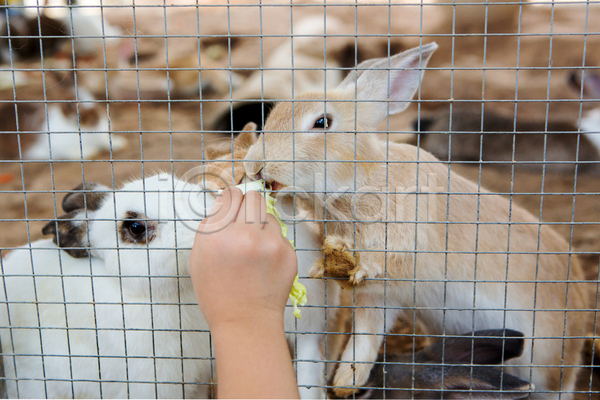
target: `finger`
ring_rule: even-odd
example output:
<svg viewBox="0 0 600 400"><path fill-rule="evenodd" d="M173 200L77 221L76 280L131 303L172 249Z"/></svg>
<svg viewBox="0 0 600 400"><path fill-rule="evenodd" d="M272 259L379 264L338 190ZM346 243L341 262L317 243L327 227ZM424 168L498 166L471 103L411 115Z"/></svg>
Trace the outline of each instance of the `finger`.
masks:
<svg viewBox="0 0 600 400"><path fill-rule="evenodd" d="M217 197L217 199L209 212L209 216L205 218L199 226L198 231L202 233L210 233L219 231L225 228L233 222L234 222L238 214L243 198L243 194L239 188L229 187L221 192Z"/></svg>
<svg viewBox="0 0 600 400"><path fill-rule="evenodd" d="M250 191L245 194L236 222L240 222L256 226L257 228L262 229L263 226L267 221L266 203L264 198L258 191Z"/></svg>
<svg viewBox="0 0 600 400"><path fill-rule="evenodd" d="M206 217L201 220L194 239L194 246L196 246L196 243L203 232L207 229L205 226L208 221L208 217ZM193 253L194 249L192 249L192 251Z"/></svg>
<svg viewBox="0 0 600 400"><path fill-rule="evenodd" d="M283 236L281 226L279 222L276 217L271 214L267 214L267 221L265 225L264 223L263 229L268 231L275 235L279 235L284 241L289 242L288 239ZM288 229L288 235L294 233L291 233Z"/></svg>
<svg viewBox="0 0 600 400"><path fill-rule="evenodd" d="M293 284L294 277L298 274L298 259L295 250L290 252L289 251L288 257L289 257L285 263L285 265L289 265L287 272L289 281ZM288 245L293 249L293 248L289 242L288 241Z"/></svg>
<svg viewBox="0 0 600 400"><path fill-rule="evenodd" d="M240 189L232 187L228 187L220 193L216 195L216 199L208 215L205 219L207 223L212 223L221 220L237 208L238 209L243 199L243 195Z"/></svg>

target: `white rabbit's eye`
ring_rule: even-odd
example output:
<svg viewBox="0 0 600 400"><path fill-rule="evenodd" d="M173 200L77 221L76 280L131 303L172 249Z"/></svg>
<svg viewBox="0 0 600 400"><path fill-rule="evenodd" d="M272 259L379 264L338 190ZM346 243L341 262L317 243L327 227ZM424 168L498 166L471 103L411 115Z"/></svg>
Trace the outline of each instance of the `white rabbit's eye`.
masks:
<svg viewBox="0 0 600 400"><path fill-rule="evenodd" d="M140 236L144 234L146 230L144 225L138 222L133 222L129 224L128 228L132 235L136 236Z"/></svg>
<svg viewBox="0 0 600 400"><path fill-rule="evenodd" d="M333 119L329 116L321 116L315 121L312 129L327 129L331 126L332 120Z"/></svg>
<svg viewBox="0 0 600 400"><path fill-rule="evenodd" d="M135 243L144 243L152 241L155 235L155 227L148 221L138 219L140 216L135 213L129 213L129 217L133 217L137 219L127 219L122 222L120 232L121 239L126 242Z"/></svg>

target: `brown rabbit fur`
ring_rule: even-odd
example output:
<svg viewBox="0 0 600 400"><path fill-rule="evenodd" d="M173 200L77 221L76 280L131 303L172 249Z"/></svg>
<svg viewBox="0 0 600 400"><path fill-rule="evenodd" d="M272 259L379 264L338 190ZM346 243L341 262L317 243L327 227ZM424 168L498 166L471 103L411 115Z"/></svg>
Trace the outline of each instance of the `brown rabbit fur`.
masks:
<svg viewBox="0 0 600 400"><path fill-rule="evenodd" d="M326 220L325 252L345 255L345 262L317 262L311 271L313 277L337 277L346 287L355 286L355 330L343 353L333 383L339 396L348 395L366 383L383 338L404 307L415 312L433 334L459 334L466 331L503 328L519 330L526 335L524 355L511 361L510 373L534 382L536 390L573 390L583 342L580 338L588 328L590 302L579 261L569 253L571 246L550 227L506 198L493 194L451 171L451 167L424 150L405 144L384 143L371 133L387 115L404 111L420 84L422 70L438 45L430 44L386 59L365 61L334 90L323 93L304 93L293 102L279 103L270 114L258 142L247 151L245 167L249 176L262 176L276 188L292 186L302 202L313 209L316 220ZM553 397L548 393L538 393L543 398ZM540 365L550 365L556 368L535 368Z"/></svg>
<svg viewBox="0 0 600 400"><path fill-rule="evenodd" d="M203 184L207 189L216 190L223 189L228 186L232 186L240 184L245 176L245 172L242 159L243 160L250 146L257 141L257 136L256 131L257 125L252 122L248 122L244 127L242 131L232 141L228 140L212 146L206 146L204 159L209 160L204 167L204 173L202 176Z"/></svg>

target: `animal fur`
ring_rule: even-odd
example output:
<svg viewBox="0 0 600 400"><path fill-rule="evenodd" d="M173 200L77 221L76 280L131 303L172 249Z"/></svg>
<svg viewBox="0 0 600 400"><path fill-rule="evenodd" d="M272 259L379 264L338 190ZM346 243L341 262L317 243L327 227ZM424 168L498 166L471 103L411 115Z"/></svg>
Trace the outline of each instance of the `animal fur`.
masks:
<svg viewBox="0 0 600 400"><path fill-rule="evenodd" d="M279 187L294 187L298 198L314 211L316 220L326 221L325 251L360 253L356 264L346 263L344 269L328 264L328 257L311 270L312 277L339 276L355 291L355 330L343 353L333 382L337 395L348 395L366 383L384 335L404 309L414 311L432 333L459 334L469 330L508 328L522 331L527 339L523 355L511 361L510 373L528 381L530 372L537 391L573 391L583 343L582 336L589 331L590 304L587 288L580 265L569 245L558 233L509 199L491 193L452 171L452 167L425 151L411 145L386 143L370 134L381 120L406 108L419 86L424 66L437 46L432 44L385 59L367 61L325 97L323 93L304 93L293 103L280 103L274 108L256 145L252 146L246 156L245 168L249 176L259 176ZM536 393L540 397L547 398L558 394ZM327 118L330 122L324 129L321 118Z"/></svg>

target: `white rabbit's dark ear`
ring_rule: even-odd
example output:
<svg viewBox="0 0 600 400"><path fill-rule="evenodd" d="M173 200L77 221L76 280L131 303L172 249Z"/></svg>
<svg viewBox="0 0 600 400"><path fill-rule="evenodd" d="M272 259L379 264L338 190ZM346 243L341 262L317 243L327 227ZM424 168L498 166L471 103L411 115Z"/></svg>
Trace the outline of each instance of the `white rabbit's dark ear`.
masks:
<svg viewBox="0 0 600 400"><path fill-rule="evenodd" d="M399 113L408 107L420 84L423 75L423 71L432 55L438 47L436 43L432 42L424 46L411 49L388 58L369 60L360 64L357 68L366 70L350 74L336 89L347 91L356 90L356 97L359 102L359 107L364 109L363 103L369 107L359 114L360 121L374 127L389 114Z"/></svg>
<svg viewBox="0 0 600 400"><path fill-rule="evenodd" d="M62 201L62 207L65 212L69 213L76 210L83 210L87 208L88 211L94 211L100 208L102 202L110 190L108 187L94 182L87 182L81 184L74 188L72 192L68 193Z"/></svg>
<svg viewBox="0 0 600 400"><path fill-rule="evenodd" d="M41 231L45 235L51 235L54 243L63 250L75 258L83 258L89 256L89 242L87 239L87 220L79 218L82 210L77 210L62 216L57 220L48 222Z"/></svg>
<svg viewBox="0 0 600 400"><path fill-rule="evenodd" d="M100 208L110 189L103 185L91 182L87 182L77 186L73 191L65 196L62 203L62 208L67 214L59 217L57 220L48 222L42 230L43 235L53 235L53 242L62 249L75 258L81 258L89 256L89 245L87 228L88 226L86 214L97 210Z"/></svg>

